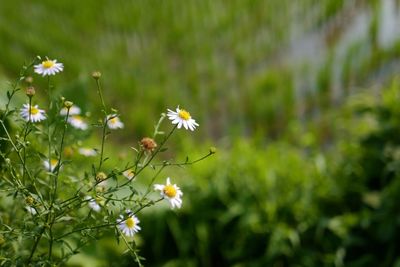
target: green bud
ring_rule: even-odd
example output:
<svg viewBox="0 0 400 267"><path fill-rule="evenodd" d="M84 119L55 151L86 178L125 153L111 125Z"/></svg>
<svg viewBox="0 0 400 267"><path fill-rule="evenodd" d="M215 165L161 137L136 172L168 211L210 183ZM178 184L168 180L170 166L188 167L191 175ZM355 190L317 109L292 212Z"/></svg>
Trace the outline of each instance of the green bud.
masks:
<svg viewBox="0 0 400 267"><path fill-rule="evenodd" d="M64 106L68 109L72 107L73 103L74 102L69 101L65 101L64 104Z"/></svg>
<svg viewBox="0 0 400 267"><path fill-rule="evenodd" d="M96 177L96 181L99 182L104 181L107 177L107 176L104 172L100 172L98 173L97 173Z"/></svg>
<svg viewBox="0 0 400 267"><path fill-rule="evenodd" d="M94 71L92 74L92 77L97 80L100 79L101 75L102 74L98 71Z"/></svg>

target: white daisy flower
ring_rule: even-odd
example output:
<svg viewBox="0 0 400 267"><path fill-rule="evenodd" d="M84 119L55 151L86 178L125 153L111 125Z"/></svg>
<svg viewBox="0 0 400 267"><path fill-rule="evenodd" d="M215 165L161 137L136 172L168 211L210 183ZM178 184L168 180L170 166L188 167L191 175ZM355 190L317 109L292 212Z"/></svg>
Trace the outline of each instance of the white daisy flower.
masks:
<svg viewBox="0 0 400 267"><path fill-rule="evenodd" d="M115 129L122 128L120 129L124 128L124 124L121 121L117 115L118 114L112 114L107 116L107 126L111 129Z"/></svg>
<svg viewBox="0 0 400 267"><path fill-rule="evenodd" d="M26 206L26 210L31 214L34 215L38 214L37 213L36 209L30 206Z"/></svg>
<svg viewBox="0 0 400 267"><path fill-rule="evenodd" d="M84 130L88 129L88 125L84 120L82 116L78 115L74 115L68 118L68 122L74 127L78 129Z"/></svg>
<svg viewBox="0 0 400 267"><path fill-rule="evenodd" d="M170 182L170 178L168 177L165 185L159 184L155 184L154 187L155 190L159 190L161 195L163 198L168 200L171 206L171 208L181 208L182 203L182 199L181 198L183 194L179 187L175 184L172 185Z"/></svg>
<svg viewBox="0 0 400 267"><path fill-rule="evenodd" d="M131 169L127 169L129 170L125 170L123 173L124 176L130 180L135 176L135 174L133 170Z"/></svg>
<svg viewBox="0 0 400 267"><path fill-rule="evenodd" d="M78 115L81 113L81 109L78 107L74 105L69 108L69 116ZM65 116L66 116L68 111L67 107L63 107L60 111L60 115Z"/></svg>
<svg viewBox="0 0 400 267"><path fill-rule="evenodd" d="M21 109L20 114L23 118L24 120L34 122L39 122L46 119L45 115L45 111L38 108L38 105L32 106L31 106L28 104L23 104L23 108Z"/></svg>
<svg viewBox="0 0 400 267"><path fill-rule="evenodd" d="M95 156L97 155L97 151L95 149L91 148L87 148L81 147L83 148L79 148L78 151L81 155L88 157Z"/></svg>
<svg viewBox="0 0 400 267"><path fill-rule="evenodd" d="M43 163L44 166L47 171L52 172L53 172L58 164L58 160L54 159L51 159L49 164L49 160L44 160Z"/></svg>
<svg viewBox="0 0 400 267"><path fill-rule="evenodd" d="M177 106L176 111L176 112L169 109L167 114L168 118L172 121L172 124L177 124L177 128L180 129L183 125L186 130L190 129L192 132L197 127L195 126L199 126L191 116L189 112L185 110L178 107Z"/></svg>
<svg viewBox="0 0 400 267"><path fill-rule="evenodd" d="M63 71L63 67L64 67L62 63L57 63L57 60L51 60L47 59L41 63L34 66L34 72L38 74L43 76L50 75L54 75L59 72Z"/></svg>
<svg viewBox="0 0 400 267"><path fill-rule="evenodd" d="M127 210L128 216L128 218L126 219L121 215L120 214L120 218L117 219L117 223L120 230L123 234L129 237L135 236L133 235L138 232L141 230L141 227L138 225L140 221L139 220L135 215L130 212L132 211Z"/></svg>
<svg viewBox="0 0 400 267"><path fill-rule="evenodd" d="M85 197L85 200L88 200L88 206L93 210L97 212L99 212L101 209L101 207L95 199L89 196Z"/></svg>

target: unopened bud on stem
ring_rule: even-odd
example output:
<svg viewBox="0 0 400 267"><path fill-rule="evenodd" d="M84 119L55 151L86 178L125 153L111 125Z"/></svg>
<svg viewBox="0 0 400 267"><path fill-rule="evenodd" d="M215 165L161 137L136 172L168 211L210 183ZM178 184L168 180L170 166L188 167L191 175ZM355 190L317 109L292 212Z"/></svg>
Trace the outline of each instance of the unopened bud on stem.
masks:
<svg viewBox="0 0 400 267"><path fill-rule="evenodd" d="M30 87L27 87L26 91L26 95L29 97L31 97L35 95L35 88L32 86L28 86Z"/></svg>
<svg viewBox="0 0 400 267"><path fill-rule="evenodd" d="M218 150L214 147L210 147L209 149L209 153L211 154L215 154L217 151Z"/></svg>
<svg viewBox="0 0 400 267"><path fill-rule="evenodd" d="M64 104L64 106L68 109L72 107L73 103L74 102L69 101L65 101Z"/></svg>
<svg viewBox="0 0 400 267"><path fill-rule="evenodd" d="M92 77L97 80L100 79L101 75L102 74L98 71L94 71L92 74Z"/></svg>
<svg viewBox="0 0 400 267"><path fill-rule="evenodd" d="M30 76L29 76L25 78L25 82L29 84L32 84L33 82L33 78Z"/></svg>

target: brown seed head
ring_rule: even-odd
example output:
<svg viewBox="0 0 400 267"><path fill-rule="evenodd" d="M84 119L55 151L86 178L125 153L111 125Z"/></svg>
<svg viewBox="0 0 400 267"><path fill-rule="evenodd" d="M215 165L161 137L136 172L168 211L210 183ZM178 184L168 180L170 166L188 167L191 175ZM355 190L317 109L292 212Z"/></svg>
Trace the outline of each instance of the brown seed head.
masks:
<svg viewBox="0 0 400 267"><path fill-rule="evenodd" d="M153 139L148 137L144 137L141 141L140 143L142 147L144 150L152 152L157 146L157 144Z"/></svg>

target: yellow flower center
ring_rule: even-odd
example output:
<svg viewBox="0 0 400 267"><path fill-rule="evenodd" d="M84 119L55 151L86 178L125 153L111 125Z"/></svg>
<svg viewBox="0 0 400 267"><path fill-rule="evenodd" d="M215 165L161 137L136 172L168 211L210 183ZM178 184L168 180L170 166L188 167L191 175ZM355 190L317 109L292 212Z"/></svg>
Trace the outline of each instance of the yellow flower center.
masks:
<svg viewBox="0 0 400 267"><path fill-rule="evenodd" d="M47 69L53 67L55 63L54 62L50 60L47 60L42 62L42 66Z"/></svg>
<svg viewBox="0 0 400 267"><path fill-rule="evenodd" d="M131 218L128 218L125 222L126 226L131 229L132 228L135 226L135 222L133 218L129 217Z"/></svg>
<svg viewBox="0 0 400 267"><path fill-rule="evenodd" d="M166 185L163 190L164 194L170 198L174 198L176 196L177 192L175 188L176 187L174 187L171 185Z"/></svg>
<svg viewBox="0 0 400 267"><path fill-rule="evenodd" d="M35 107L31 107L30 110L31 115L35 115L39 113L39 109Z"/></svg>
<svg viewBox="0 0 400 267"><path fill-rule="evenodd" d="M191 118L190 113L183 109L181 109L178 114L179 117L184 120L189 120Z"/></svg>
<svg viewBox="0 0 400 267"><path fill-rule="evenodd" d="M113 118L109 120L111 123L112 124L116 124L118 122L118 118L116 117Z"/></svg>
<svg viewBox="0 0 400 267"><path fill-rule="evenodd" d="M83 118L82 117L78 115L75 115L71 117L77 121L82 122L83 120Z"/></svg>
<svg viewBox="0 0 400 267"><path fill-rule="evenodd" d="M51 166L54 167L58 164L58 160L55 159L51 159L50 162Z"/></svg>

